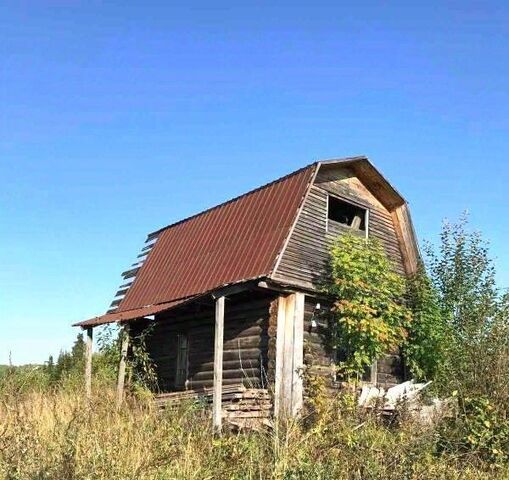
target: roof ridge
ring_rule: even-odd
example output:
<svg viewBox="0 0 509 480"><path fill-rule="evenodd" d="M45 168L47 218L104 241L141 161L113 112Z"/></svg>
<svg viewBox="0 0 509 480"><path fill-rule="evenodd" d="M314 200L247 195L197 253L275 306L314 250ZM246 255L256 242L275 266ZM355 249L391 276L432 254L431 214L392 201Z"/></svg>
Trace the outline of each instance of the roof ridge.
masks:
<svg viewBox="0 0 509 480"><path fill-rule="evenodd" d="M320 163L320 161L315 161L292 172L246 192L223 202L208 208L204 210L175 222L167 225L149 233L146 241L155 237L163 231L193 219L218 208L231 203L256 192L287 179L295 175Z"/></svg>

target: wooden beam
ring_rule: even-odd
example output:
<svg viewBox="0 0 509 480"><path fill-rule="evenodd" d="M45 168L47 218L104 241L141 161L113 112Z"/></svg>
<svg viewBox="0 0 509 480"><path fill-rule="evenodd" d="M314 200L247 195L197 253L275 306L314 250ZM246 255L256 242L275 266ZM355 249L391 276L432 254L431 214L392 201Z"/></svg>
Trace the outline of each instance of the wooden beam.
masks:
<svg viewBox="0 0 509 480"><path fill-rule="evenodd" d="M286 297L286 303L284 331L283 361L282 382L281 391L280 410L284 417L289 418L292 414L292 396L293 370L294 330L293 321L295 306L295 293Z"/></svg>
<svg viewBox="0 0 509 480"><path fill-rule="evenodd" d="M86 397L89 398L91 397L91 390L92 368L93 340L93 327L87 327L86 330L85 356L85 389Z"/></svg>
<svg viewBox="0 0 509 480"><path fill-rule="evenodd" d="M309 283L300 282L296 280L292 280L280 278L273 278L260 281L257 284L258 289L269 290L283 294L289 294L299 292L308 293L317 298L323 298L324 300L329 298L327 295L316 290L316 287Z"/></svg>
<svg viewBox="0 0 509 480"><path fill-rule="evenodd" d="M220 433L222 428L222 385L223 353L224 329L224 315L225 297L221 296L216 299L215 314L215 327L214 350L214 363L213 386L213 410L212 414L213 418L213 428L216 433Z"/></svg>
<svg viewBox="0 0 509 480"><path fill-rule="evenodd" d="M304 355L304 317L305 295L300 292L294 295L295 301L293 319L293 354L292 377L292 392L291 415L295 417L299 414L303 407L303 373L304 363L303 359Z"/></svg>
<svg viewBox="0 0 509 480"><path fill-rule="evenodd" d="M283 393L282 389L283 381L284 346L285 342L285 328L286 297L280 296L278 299L278 307L276 333L276 359L275 374L274 397L274 414L276 418L282 416L282 411Z"/></svg>
<svg viewBox="0 0 509 480"><path fill-rule="evenodd" d="M118 374L117 391L117 406L120 406L122 404L124 396L124 388L126 368L127 356L129 344L129 324L125 324L121 332L122 339L121 340L121 354L120 358Z"/></svg>
<svg viewBox="0 0 509 480"><path fill-rule="evenodd" d="M415 273L418 269L420 258L420 253L416 237L407 204L403 204L391 212L392 217L397 237L399 242L406 274L411 275Z"/></svg>
<svg viewBox="0 0 509 480"><path fill-rule="evenodd" d="M370 382L375 386L377 386L378 382L378 360L374 360L373 364L371 365L370 376Z"/></svg>
<svg viewBox="0 0 509 480"><path fill-rule="evenodd" d="M233 295L247 291L251 289L255 286L255 283L251 281L247 282L237 284L231 285L220 288L216 290L212 293L212 298L217 299L221 297L224 297Z"/></svg>
<svg viewBox="0 0 509 480"><path fill-rule="evenodd" d="M297 416L302 408L303 404L303 382L302 378L303 358L304 310L304 303L305 295L301 291L293 294L279 297L278 302L278 311L276 341L276 362L274 406L274 413L277 418L287 418Z"/></svg>

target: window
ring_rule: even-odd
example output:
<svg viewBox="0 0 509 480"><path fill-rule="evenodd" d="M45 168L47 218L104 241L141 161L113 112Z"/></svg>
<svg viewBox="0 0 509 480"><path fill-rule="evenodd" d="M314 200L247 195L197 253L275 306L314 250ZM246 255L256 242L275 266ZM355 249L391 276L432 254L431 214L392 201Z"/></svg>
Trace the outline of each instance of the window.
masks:
<svg viewBox="0 0 509 480"><path fill-rule="evenodd" d="M366 231L367 209L347 202L335 197L328 195L328 221L331 221L354 230Z"/></svg>
<svg viewBox="0 0 509 480"><path fill-rule="evenodd" d="M175 388L184 388L186 385L188 373L188 362L189 344L187 335L183 334L177 334L177 358L176 365Z"/></svg>

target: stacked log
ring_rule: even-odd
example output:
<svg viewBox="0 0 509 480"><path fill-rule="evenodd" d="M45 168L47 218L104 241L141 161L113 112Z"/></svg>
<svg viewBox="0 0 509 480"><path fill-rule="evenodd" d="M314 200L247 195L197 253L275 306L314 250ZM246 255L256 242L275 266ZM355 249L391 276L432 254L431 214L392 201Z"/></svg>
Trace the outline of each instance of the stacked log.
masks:
<svg viewBox="0 0 509 480"><path fill-rule="evenodd" d="M227 423L242 428L257 428L263 424L268 424L272 413L272 403L268 389L248 388L242 385L224 385L222 392L223 417ZM213 393L213 388L205 388L200 390L190 390L178 392L164 393L156 396L155 402L158 407L163 408L175 405L183 401L198 401L208 405L212 405Z"/></svg>

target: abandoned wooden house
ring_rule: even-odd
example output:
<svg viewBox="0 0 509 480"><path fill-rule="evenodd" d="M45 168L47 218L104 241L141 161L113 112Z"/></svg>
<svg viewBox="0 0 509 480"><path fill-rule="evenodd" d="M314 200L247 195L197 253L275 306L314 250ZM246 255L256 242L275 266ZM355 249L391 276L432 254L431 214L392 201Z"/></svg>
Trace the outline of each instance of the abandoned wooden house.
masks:
<svg viewBox="0 0 509 480"><path fill-rule="evenodd" d="M119 400L123 394L125 363L131 338L150 326L145 345L157 372L159 402L201 395L211 401L215 428L221 428L221 421L299 414L305 394L302 371L306 366L315 373L325 375L333 386L335 353L327 346L327 300L319 286L326 269L329 245L336 236L348 232L379 239L398 272L404 275L412 274L418 266L419 253L406 201L364 156L317 162L229 201L149 234L146 243L133 267L122 274L124 279L108 312L101 316L75 324L87 331L86 385L90 393L91 371L92 328L117 321L129 334L124 336L118 388ZM397 355L389 355L372 367L368 381L384 385L398 383L402 374L401 361Z"/></svg>

